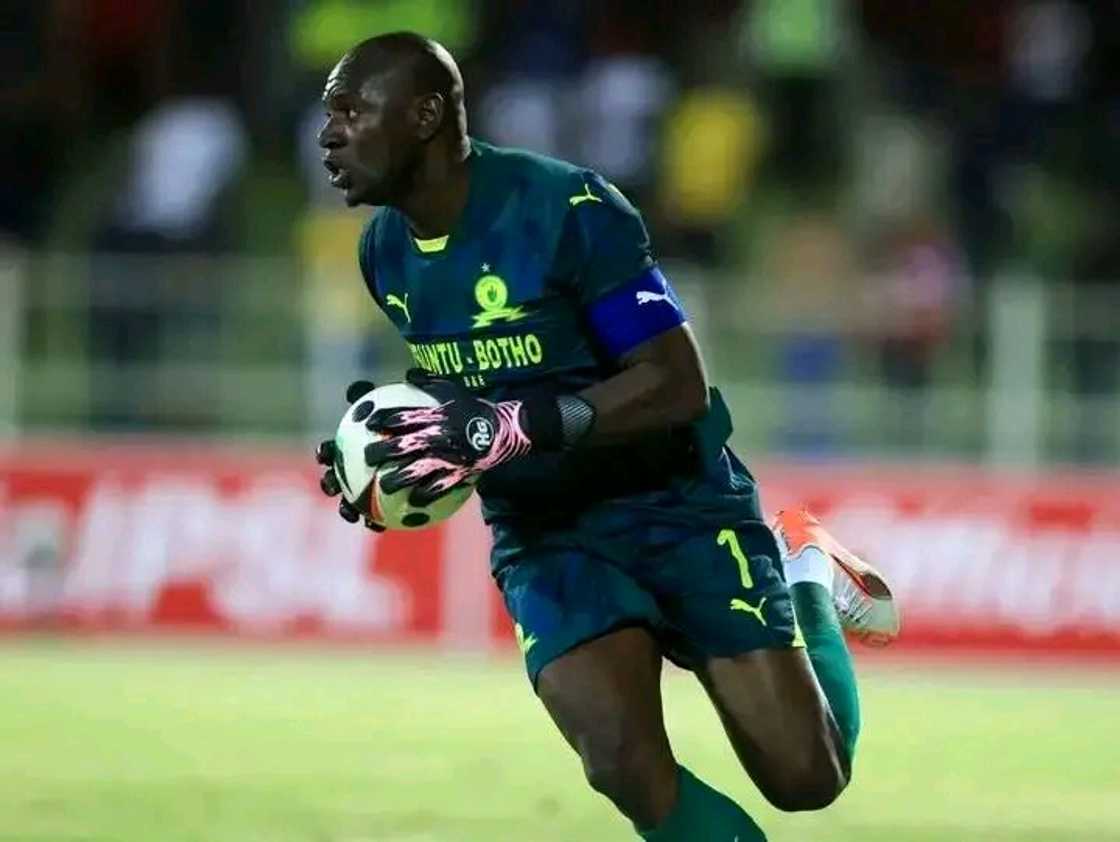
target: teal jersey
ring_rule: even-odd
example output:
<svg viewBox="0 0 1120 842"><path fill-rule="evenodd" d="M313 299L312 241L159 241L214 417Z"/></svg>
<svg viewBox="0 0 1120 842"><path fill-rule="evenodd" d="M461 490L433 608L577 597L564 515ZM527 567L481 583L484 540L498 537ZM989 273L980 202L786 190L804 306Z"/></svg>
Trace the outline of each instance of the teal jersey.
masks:
<svg viewBox="0 0 1120 842"><path fill-rule="evenodd" d="M364 229L358 257L369 292L402 335L416 364L429 372L458 381L490 400L512 399L531 390L570 394L618 372L618 349L593 321L618 322L623 333L631 320L594 310L643 273L656 271L645 226L639 213L618 190L593 171L524 151L501 148L473 140L468 200L455 230L439 241L417 241L404 215L392 208L379 208ZM572 514L596 502L660 488L695 462L693 430L662 430L624 444L555 453L535 452L485 473L478 484L488 522ZM637 293L643 312L672 318L668 291Z"/></svg>
<svg viewBox="0 0 1120 842"><path fill-rule="evenodd" d="M547 379L571 390L602 379L611 367L594 346L583 325L583 306L652 265L648 237L640 215L627 200L594 172L527 152L503 149L473 141L469 196L462 218L442 248L418 245L403 215L391 208L380 209L364 230L360 252L361 267L371 293L403 336L417 365L433 373L454 378L487 397L501 397L504 388Z"/></svg>

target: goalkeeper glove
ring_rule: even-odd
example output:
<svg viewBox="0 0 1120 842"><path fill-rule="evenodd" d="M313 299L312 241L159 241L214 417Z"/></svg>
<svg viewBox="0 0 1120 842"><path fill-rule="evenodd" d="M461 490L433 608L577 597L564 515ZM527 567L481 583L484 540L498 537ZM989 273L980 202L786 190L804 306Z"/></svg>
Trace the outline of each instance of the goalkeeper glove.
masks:
<svg viewBox="0 0 1120 842"><path fill-rule="evenodd" d="M491 402L476 396L459 383L434 377L420 369L411 369L405 379L439 401L439 406L429 408L387 409L376 411L366 421L367 427L387 437L366 447L365 458L372 467L392 462L396 469L381 476L381 488L388 494L407 486L413 486L409 498L413 505L424 506L451 490L473 481L483 472L530 451L532 444L525 428L525 413L522 401Z"/></svg>
<svg viewBox="0 0 1120 842"><path fill-rule="evenodd" d="M329 497L341 495L341 486L333 466L335 461L335 443L329 439L320 443L316 451L316 461L325 468L320 480L320 489ZM361 519L367 528L377 532L384 531L384 527L377 524L367 515L363 515L360 510L344 498L340 498L338 507L339 515L349 523L356 523ZM368 381L354 381L346 390L346 403L351 404L363 395L375 388L373 383Z"/></svg>

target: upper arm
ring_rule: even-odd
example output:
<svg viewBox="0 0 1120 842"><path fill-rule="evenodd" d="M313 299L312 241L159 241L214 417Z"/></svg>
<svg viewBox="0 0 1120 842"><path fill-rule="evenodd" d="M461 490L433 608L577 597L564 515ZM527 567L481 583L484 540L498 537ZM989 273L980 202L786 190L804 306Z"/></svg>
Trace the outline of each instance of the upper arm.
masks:
<svg viewBox="0 0 1120 842"><path fill-rule="evenodd" d="M675 398L685 404L696 406L699 411L706 411L709 400L708 380L704 364L695 337L687 323L683 323L640 343L617 360L622 369L629 369L642 365L655 372L665 389L673 393Z"/></svg>
<svg viewBox="0 0 1120 842"><path fill-rule="evenodd" d="M585 308L633 278L655 266L648 233L640 213L617 189L593 172L585 172L581 185L571 187L572 192L581 191L591 198L567 207L561 244L561 258L569 265L575 294ZM569 203L583 196L576 195L568 199Z"/></svg>
<svg viewBox="0 0 1120 842"><path fill-rule="evenodd" d="M573 277L576 296L598 345L612 358L626 365L637 348L667 332L675 332L679 337L692 336L683 328L687 321L685 311L671 284L653 258L648 233L640 214L617 189L591 172L585 181L587 193L595 197L595 201L585 201L568 209L566 247L575 258Z"/></svg>
<svg viewBox="0 0 1120 842"><path fill-rule="evenodd" d="M623 368L629 368L642 363L650 364L666 370L686 376L692 372L700 375L701 379L705 379L701 357L693 332L686 322L642 342L619 357L618 361Z"/></svg>

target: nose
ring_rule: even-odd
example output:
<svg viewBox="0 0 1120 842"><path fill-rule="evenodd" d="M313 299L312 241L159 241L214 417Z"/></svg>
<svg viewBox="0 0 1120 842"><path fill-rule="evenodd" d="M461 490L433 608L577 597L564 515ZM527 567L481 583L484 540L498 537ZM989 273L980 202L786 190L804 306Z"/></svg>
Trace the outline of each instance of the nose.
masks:
<svg viewBox="0 0 1120 842"><path fill-rule="evenodd" d="M329 150L337 149L344 145L341 132L336 122L329 118L324 124L320 130L317 137L318 144L321 148Z"/></svg>

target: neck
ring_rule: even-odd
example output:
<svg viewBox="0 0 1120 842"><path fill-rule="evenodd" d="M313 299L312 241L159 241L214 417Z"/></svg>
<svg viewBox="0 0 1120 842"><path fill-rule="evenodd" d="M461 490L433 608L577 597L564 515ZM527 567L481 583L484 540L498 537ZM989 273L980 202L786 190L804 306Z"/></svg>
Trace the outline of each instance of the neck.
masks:
<svg viewBox="0 0 1120 842"><path fill-rule="evenodd" d="M450 234L466 206L470 181L469 140L465 137L434 150L421 165L412 189L398 206L407 218L415 234L424 240Z"/></svg>

